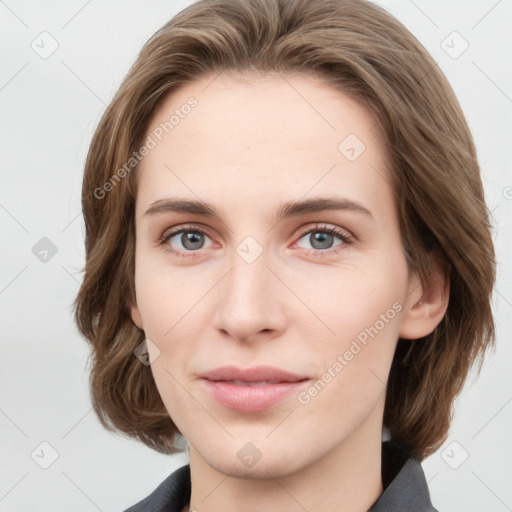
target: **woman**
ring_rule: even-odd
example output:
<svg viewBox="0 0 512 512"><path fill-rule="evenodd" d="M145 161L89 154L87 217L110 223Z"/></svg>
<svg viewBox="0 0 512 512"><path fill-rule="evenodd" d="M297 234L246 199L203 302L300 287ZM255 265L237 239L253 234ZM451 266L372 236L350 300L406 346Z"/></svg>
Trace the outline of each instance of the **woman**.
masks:
<svg viewBox="0 0 512 512"><path fill-rule="evenodd" d="M473 364L495 340L490 298L495 276L494 250L472 136L450 86L422 45L395 19L377 5L361 0L202 0L180 12L147 42L98 125L86 162L82 196L86 231L86 274L76 302L76 321L93 348L91 387L95 411L106 428L119 430L164 453L176 453L180 434L189 442L190 463L170 475L153 493L129 511L240 510L433 511L420 462L447 439L453 402Z"/></svg>

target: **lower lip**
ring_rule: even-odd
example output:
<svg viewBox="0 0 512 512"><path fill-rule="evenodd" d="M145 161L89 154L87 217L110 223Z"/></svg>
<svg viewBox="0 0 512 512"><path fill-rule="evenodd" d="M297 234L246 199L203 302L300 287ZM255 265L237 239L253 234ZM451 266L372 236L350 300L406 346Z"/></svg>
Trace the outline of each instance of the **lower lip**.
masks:
<svg viewBox="0 0 512 512"><path fill-rule="evenodd" d="M256 412L265 410L282 401L298 391L308 381L292 382L286 382L264 385L266 386L256 386L236 385L232 383L224 381L212 381L205 379L201 379L210 395L222 405L228 408L244 412Z"/></svg>

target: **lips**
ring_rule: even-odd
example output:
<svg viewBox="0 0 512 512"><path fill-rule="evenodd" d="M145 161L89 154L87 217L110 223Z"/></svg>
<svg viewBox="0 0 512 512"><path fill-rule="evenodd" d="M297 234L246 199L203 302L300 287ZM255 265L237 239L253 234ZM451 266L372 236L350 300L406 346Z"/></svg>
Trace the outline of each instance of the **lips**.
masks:
<svg viewBox="0 0 512 512"><path fill-rule="evenodd" d="M309 378L308 377L295 374L279 368L268 366L260 366L244 369L239 368L232 366L224 366L206 372L200 375L200 377L211 381L224 381L248 383L257 383L265 382L269 383L290 382L298 382Z"/></svg>
<svg viewBox="0 0 512 512"><path fill-rule="evenodd" d="M305 376L298 375L278 368L266 366L260 366L246 369L242 369L230 366L213 369L200 375L204 390L222 406L243 412L257 412L265 410L283 401L294 393L298 393L310 379Z"/></svg>

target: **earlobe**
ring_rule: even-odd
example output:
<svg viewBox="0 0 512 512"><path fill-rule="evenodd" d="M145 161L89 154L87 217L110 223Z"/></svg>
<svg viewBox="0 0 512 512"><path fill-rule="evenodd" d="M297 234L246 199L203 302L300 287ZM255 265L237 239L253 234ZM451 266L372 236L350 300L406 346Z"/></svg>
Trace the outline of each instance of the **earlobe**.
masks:
<svg viewBox="0 0 512 512"><path fill-rule="evenodd" d="M414 278L413 291L409 293L400 331L400 337L404 339L417 339L428 335L439 325L445 314L448 306L450 293L449 270L448 265L441 263L439 259L432 256L431 272L427 286L424 288L417 277Z"/></svg>

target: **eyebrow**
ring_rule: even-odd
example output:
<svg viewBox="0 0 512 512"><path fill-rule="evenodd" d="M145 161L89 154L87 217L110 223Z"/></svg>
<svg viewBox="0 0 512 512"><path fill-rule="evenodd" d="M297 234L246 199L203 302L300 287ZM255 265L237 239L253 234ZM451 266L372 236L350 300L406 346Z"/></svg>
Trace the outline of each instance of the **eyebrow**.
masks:
<svg viewBox="0 0 512 512"><path fill-rule="evenodd" d="M373 218L371 211L362 205L354 201L345 198L337 197L321 197L309 199L289 201L280 206L277 212L276 219L276 223L285 218L331 210L351 211L364 214ZM166 198L153 202L143 216L152 216L169 212L184 213L200 215L211 218L219 216L214 206L206 202L199 200L192 200L176 198Z"/></svg>

